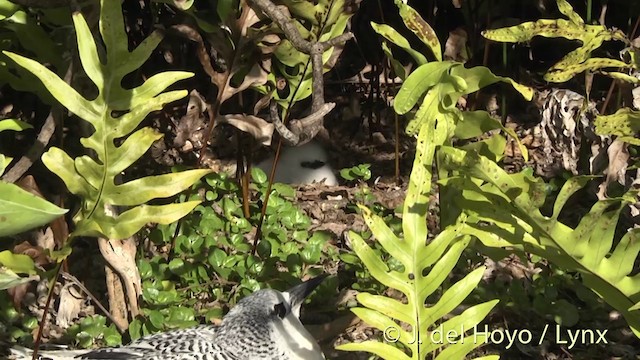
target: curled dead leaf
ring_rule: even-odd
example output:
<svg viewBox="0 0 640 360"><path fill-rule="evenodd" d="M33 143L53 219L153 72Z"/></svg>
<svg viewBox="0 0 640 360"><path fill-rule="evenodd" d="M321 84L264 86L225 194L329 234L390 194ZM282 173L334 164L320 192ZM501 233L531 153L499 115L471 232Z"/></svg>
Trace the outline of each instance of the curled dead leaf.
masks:
<svg viewBox="0 0 640 360"><path fill-rule="evenodd" d="M629 154L626 143L617 139L608 147L607 152L609 160L609 164L605 172L607 176L605 180L600 185L597 195L600 200L606 199L607 195L606 194L607 188L610 183L617 180L621 185L625 185L625 177L629 158Z"/></svg>
<svg viewBox="0 0 640 360"><path fill-rule="evenodd" d="M271 144L274 128L273 124L259 117L251 115L241 114L229 114L220 116L217 120L218 123L227 123L253 136L255 140L263 145L267 146Z"/></svg>
<svg viewBox="0 0 640 360"><path fill-rule="evenodd" d="M80 291L74 284L70 283L64 285L60 293L59 306L56 320L56 324L64 329L68 328L78 316L82 308L82 306L85 300Z"/></svg>

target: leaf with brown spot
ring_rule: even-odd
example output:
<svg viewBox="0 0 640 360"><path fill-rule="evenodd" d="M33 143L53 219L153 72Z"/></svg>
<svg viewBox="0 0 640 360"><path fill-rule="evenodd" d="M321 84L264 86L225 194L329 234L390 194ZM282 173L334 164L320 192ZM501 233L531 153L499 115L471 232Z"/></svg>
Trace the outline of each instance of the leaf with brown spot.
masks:
<svg viewBox="0 0 640 360"><path fill-rule="evenodd" d="M630 64L614 59L590 58L592 51L600 47L604 41L616 40L627 42L625 34L619 30L609 29L602 25L591 25L585 24L583 19L577 14L566 0L557 0L558 9L570 19L541 19L534 22L526 22L514 26L483 31L481 35L490 40L504 42L527 42L537 36L552 38L561 37L570 40L576 40L582 42L581 46L571 52L550 68L543 78L547 81L554 82L566 82L575 75L584 71L594 71L608 67L634 67Z"/></svg>
<svg viewBox="0 0 640 360"><path fill-rule="evenodd" d="M421 17L417 11L408 5L401 2L397 2L400 12L400 14L404 21L406 26L425 44L428 46L434 55L437 61L442 61L442 51L440 42L433 28Z"/></svg>

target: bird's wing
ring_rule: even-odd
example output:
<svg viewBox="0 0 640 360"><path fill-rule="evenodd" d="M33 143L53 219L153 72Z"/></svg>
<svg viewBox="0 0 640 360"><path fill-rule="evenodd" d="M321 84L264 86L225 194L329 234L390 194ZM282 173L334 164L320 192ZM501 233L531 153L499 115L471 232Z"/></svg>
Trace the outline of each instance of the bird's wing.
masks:
<svg viewBox="0 0 640 360"><path fill-rule="evenodd" d="M214 343L215 335L215 326L203 325L187 329L183 329L149 335L136 340L125 346L118 348L99 349L83 354L79 359L105 360L136 359L161 360L202 360L209 359L214 360L227 358L218 356L221 350L216 347Z"/></svg>
<svg viewBox="0 0 640 360"><path fill-rule="evenodd" d="M74 360L78 359L95 360L133 360L137 359L154 360L239 360L238 358L227 353L215 344L216 328L212 326L203 325L187 329L176 330L151 335L140 338L125 346L113 348L107 348L92 350L63 350L39 351L39 360ZM10 350L15 359L31 359L32 350L14 345Z"/></svg>

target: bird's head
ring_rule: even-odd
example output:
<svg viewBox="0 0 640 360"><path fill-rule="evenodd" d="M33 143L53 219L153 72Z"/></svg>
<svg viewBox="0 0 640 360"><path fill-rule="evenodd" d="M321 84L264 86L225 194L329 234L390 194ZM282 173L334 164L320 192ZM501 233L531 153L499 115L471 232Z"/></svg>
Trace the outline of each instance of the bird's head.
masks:
<svg viewBox="0 0 640 360"><path fill-rule="evenodd" d="M293 287L283 292L271 289L265 289L259 290L241 300L237 304L224 318L221 325L222 332L229 334L234 333L257 332L269 338L278 345L278 349L285 349L290 359L324 359L318 344L303 326L299 320L301 306L304 301L323 280L327 276L321 275Z"/></svg>
<svg viewBox="0 0 640 360"><path fill-rule="evenodd" d="M241 315L245 316L248 315L254 318L276 318L283 319L290 314L299 319L301 306L304 301L326 277L326 275L321 275L293 287L283 292L272 289L261 289L246 297L239 301L237 305L228 313L225 319Z"/></svg>

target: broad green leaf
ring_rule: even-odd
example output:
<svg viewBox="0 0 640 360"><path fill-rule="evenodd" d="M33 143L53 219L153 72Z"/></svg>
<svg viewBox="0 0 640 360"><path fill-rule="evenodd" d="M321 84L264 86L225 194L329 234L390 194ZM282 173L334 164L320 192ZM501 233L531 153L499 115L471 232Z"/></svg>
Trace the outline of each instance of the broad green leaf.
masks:
<svg viewBox="0 0 640 360"><path fill-rule="evenodd" d="M584 20L575 12L570 4L565 0L556 0L559 11L566 16L575 24L579 26L583 26L584 24Z"/></svg>
<svg viewBox="0 0 640 360"><path fill-rule="evenodd" d="M30 256L22 254L15 254L10 251L6 250L1 252L0 253L0 265L7 268L13 272L17 273L30 274L32 275L36 273L35 266L33 260Z"/></svg>
<svg viewBox="0 0 640 360"><path fill-rule="evenodd" d="M72 252L72 247L68 244L70 243L66 243L60 250L52 250L46 249L45 252L50 259L58 263L59 263L66 259L70 256Z"/></svg>
<svg viewBox="0 0 640 360"><path fill-rule="evenodd" d="M0 174L1 176L4 172L6 168L11 162L13 159L14 158L7 157L2 154L0 154Z"/></svg>
<svg viewBox="0 0 640 360"><path fill-rule="evenodd" d="M154 31L139 44L128 56L120 58L116 57L109 58L109 62L113 62L113 71L116 71L119 76L123 76L132 72L140 68L149 58L158 45L162 41L163 35L159 30ZM121 89L114 89L118 91ZM158 76L158 74L153 76Z"/></svg>
<svg viewBox="0 0 640 360"><path fill-rule="evenodd" d="M397 113L402 115L411 110L428 89L439 83L442 76L446 72L456 63L445 61L443 62L437 62L427 63L418 67L409 75L403 84L394 101L394 108Z"/></svg>
<svg viewBox="0 0 640 360"><path fill-rule="evenodd" d="M156 110L164 104L184 97L183 91L175 92L169 92L158 96L160 92L172 85L176 82L182 80L192 77L194 73L174 71L157 74L148 79L140 86L130 90L121 89L117 89L115 93L114 99L108 104L115 109L124 110L132 108L137 109L152 109L148 111ZM150 101L154 104L145 104ZM129 102L125 100L130 98ZM171 96L168 98L164 97Z"/></svg>
<svg viewBox="0 0 640 360"><path fill-rule="evenodd" d="M398 46L404 50L415 60L418 65L422 65L428 62L424 55L417 51L412 48L408 40L394 29L388 25L384 24L378 24L372 21L371 24L372 28L380 35L392 43Z"/></svg>
<svg viewBox="0 0 640 360"><path fill-rule="evenodd" d="M562 19L555 20L551 19L541 19L534 22L528 22L506 28L486 30L481 33L487 39L500 42L525 42L530 40L536 36L541 36L550 38L557 37L562 37L571 40L579 40L583 42L587 42L596 39L600 41L620 38L620 34L615 32L611 32L601 25L588 25L580 26L570 21Z"/></svg>
<svg viewBox="0 0 640 360"><path fill-rule="evenodd" d="M419 108L414 117L410 121L405 130L408 135L415 135L419 134L420 129L430 126L434 127L438 122L438 116L442 114L440 110L440 99L442 98L440 90L441 90L441 86L436 86L425 95ZM434 149L436 145L433 141L436 136L431 133L429 140L430 140L428 144L431 149ZM425 153L430 153L433 151L430 150ZM442 131L442 126L439 127Z"/></svg>
<svg viewBox="0 0 640 360"><path fill-rule="evenodd" d="M56 147L52 147L42 155L42 160L45 165L48 168L63 180L70 192L76 195L84 197L89 197L91 193L95 192L96 188L92 186L76 171L74 161L62 150Z"/></svg>
<svg viewBox="0 0 640 360"><path fill-rule="evenodd" d="M162 135L152 128L146 127L133 133L117 148L109 144L106 150L112 153L110 166L109 169L110 174L114 175L126 170L137 160L145 154L154 142L162 138ZM84 142L88 148L90 143L88 142ZM127 151L122 151L119 149L127 149Z"/></svg>
<svg viewBox="0 0 640 360"><path fill-rule="evenodd" d="M515 140L520 151L526 161L528 161L528 149L521 142L519 138L513 129L503 126L501 122L493 118L485 111L466 111L462 113L461 121L459 121L455 129L455 136L462 139L467 139L480 136L489 131L496 129L501 129Z"/></svg>
<svg viewBox="0 0 640 360"><path fill-rule="evenodd" d="M35 276L23 277L19 276L14 272L7 268L0 265L0 290L4 290L26 283L39 279L39 276L33 275Z"/></svg>
<svg viewBox="0 0 640 360"><path fill-rule="evenodd" d="M60 46L52 40L50 33L46 32L43 27L40 19L22 10L18 10L2 22L3 29L12 31L18 39L22 47L36 56L40 61L48 63L58 68L62 66L62 50Z"/></svg>
<svg viewBox="0 0 640 360"><path fill-rule="evenodd" d="M405 354L399 349L391 345L379 342L373 341L365 341L357 343L350 343L342 344L336 347L337 350L348 351L366 351L374 354L384 359L410 360L411 358Z"/></svg>
<svg viewBox="0 0 640 360"><path fill-rule="evenodd" d="M410 176L407 193L403 207L402 227L405 240L413 247L412 252L416 251L416 244L422 243L426 238L427 229L423 211L412 210L412 208L422 209L428 207L429 197L432 179L431 166L425 166L425 164L432 164L435 148L439 144L435 138L437 130L434 125L435 119L427 116L426 122L422 127L417 139L416 152L413 165L413 169ZM430 96L428 95L425 100Z"/></svg>
<svg viewBox="0 0 640 360"><path fill-rule="evenodd" d="M480 267L468 274L461 280L452 285L449 289L447 289L434 306L426 310L424 313L427 319L432 318L441 318L456 308L456 299L464 299L475 289L482 278L485 267ZM460 255L458 254L452 255L448 254L453 261L443 257L443 261L448 261L453 263L451 267L452 269ZM465 246L460 246L462 252L467 244L459 243ZM429 289L425 289L424 292L428 297ZM448 276L450 270L445 272L444 277ZM437 267L439 269L447 270L447 267ZM437 279L441 283L445 279Z"/></svg>
<svg viewBox="0 0 640 360"><path fill-rule="evenodd" d="M400 79L405 80L407 75L402 63L395 59L390 48L385 40L381 44L383 50L385 54L389 60L393 70L396 76L398 76Z"/></svg>
<svg viewBox="0 0 640 360"><path fill-rule="evenodd" d="M17 5L7 0L0 0L0 20L3 20L11 16L17 11L21 8Z"/></svg>
<svg viewBox="0 0 640 360"><path fill-rule="evenodd" d="M445 334L453 330L456 334L460 335L464 332L473 334L476 338L476 343L484 343L487 336L482 334L483 330L481 327L477 327L486 317L497 304L499 300L493 300L477 305L468 308L459 315L455 316L439 325L439 329Z"/></svg>
<svg viewBox="0 0 640 360"><path fill-rule="evenodd" d="M0 237L16 234L41 226L48 223L66 213L67 209L62 209L39 197L28 192L13 184L0 182Z"/></svg>
<svg viewBox="0 0 640 360"><path fill-rule="evenodd" d="M467 68L460 64L451 68L451 75L458 76L464 79L467 84L467 88L462 94L470 94L497 82L503 82L511 85L516 90L521 93L524 98L529 101L533 98L534 91L532 88L520 84L507 77L497 76L492 73L491 70L485 67L479 66L471 68Z"/></svg>
<svg viewBox="0 0 640 360"><path fill-rule="evenodd" d="M0 132L7 130L21 131L26 129L30 129L34 127L24 121L13 119L3 119L5 120L0 120Z"/></svg>
<svg viewBox="0 0 640 360"><path fill-rule="evenodd" d="M83 69L91 81L98 87L99 91L103 90L105 85L104 80L104 70L98 54L96 44L89 28L83 16L73 16L73 20L77 35L77 39L79 54Z"/></svg>
<svg viewBox="0 0 640 360"><path fill-rule="evenodd" d="M465 346L434 340L433 329L440 318L444 317L462 302L477 286L485 269L478 268L446 290L435 305L425 306L428 297L435 293L444 283L472 238L468 235L461 236L461 231L465 228L465 223L456 223L446 227L432 240L428 242L428 230L426 223L432 179L431 171L436 147L444 142L448 132L446 114L437 123L434 117L425 117L419 131L415 157L402 215L402 238L396 235L383 220L367 208L360 206L365 222L369 227L373 236L401 267L391 267L389 260L385 261L354 231L349 234L350 246L375 279L385 286L396 289L404 294L406 302L379 295L361 293L356 297L363 307L351 310L365 322L383 332L384 342L368 342L342 345L338 349L356 351L366 351L389 359L408 358L406 354L395 347L390 347L388 342L398 342L412 355L411 359L424 359L427 354L446 351L453 358L464 359L466 355L482 344L473 342ZM446 323L449 331L453 325L477 325L496 303L496 301L475 306L469 318L455 317ZM431 98L438 99L440 85L436 85L434 90L428 92L423 103ZM399 322L408 325L410 330L400 329ZM456 88L451 80L451 89ZM464 338L464 331L458 336Z"/></svg>
<svg viewBox="0 0 640 360"><path fill-rule="evenodd" d="M363 212L363 216L366 224L372 231L381 236L378 239L386 250L396 259L403 263L408 263L411 259L411 250L406 241L399 239L387 225L381 217L373 213L366 207L359 205L359 209Z"/></svg>
<svg viewBox="0 0 640 360"><path fill-rule="evenodd" d="M634 76L627 74L619 72L602 72L606 75L614 79L630 83L636 85L640 84L640 79ZM630 67L626 62L624 67ZM638 68L638 65L632 65L636 68Z"/></svg>
<svg viewBox="0 0 640 360"><path fill-rule="evenodd" d="M366 293L360 293L358 296L358 301L363 305L370 309L386 315L390 317L410 324L414 319L411 318L411 309L409 309L407 304L404 304L394 299L379 295L374 295Z"/></svg>
<svg viewBox="0 0 640 360"><path fill-rule="evenodd" d="M162 205L141 205L128 210L115 218L106 217L102 218L83 220L78 223L76 229L71 236L103 236L113 239L123 239L133 235L148 223L169 224L178 220L193 210L201 201L188 201L190 202Z"/></svg>
<svg viewBox="0 0 640 360"><path fill-rule="evenodd" d="M376 279L386 286L395 288L403 292L408 292L410 289L407 284L398 282L399 274L395 272L390 272L387 266L356 232L349 231L349 241L350 239L352 249L356 252L362 261Z"/></svg>
<svg viewBox="0 0 640 360"><path fill-rule="evenodd" d="M581 189L590 181L598 177L596 176L575 176L566 181L557 196L554 205L552 218L557 219L562 209L570 197L576 192Z"/></svg>
<svg viewBox="0 0 640 360"><path fill-rule="evenodd" d="M124 184L113 187L113 194L110 200L121 205L135 205L143 203L156 198L164 198L175 195L189 187L203 176L212 172L210 169L192 170L155 176L151 176L131 181Z"/></svg>
<svg viewBox="0 0 640 360"><path fill-rule="evenodd" d="M19 55L4 50L3 53L39 78L54 97L57 100L71 112L84 119L89 119L93 120L99 117L98 105L87 100L79 94L65 82L52 72L42 65L35 61Z"/></svg>

